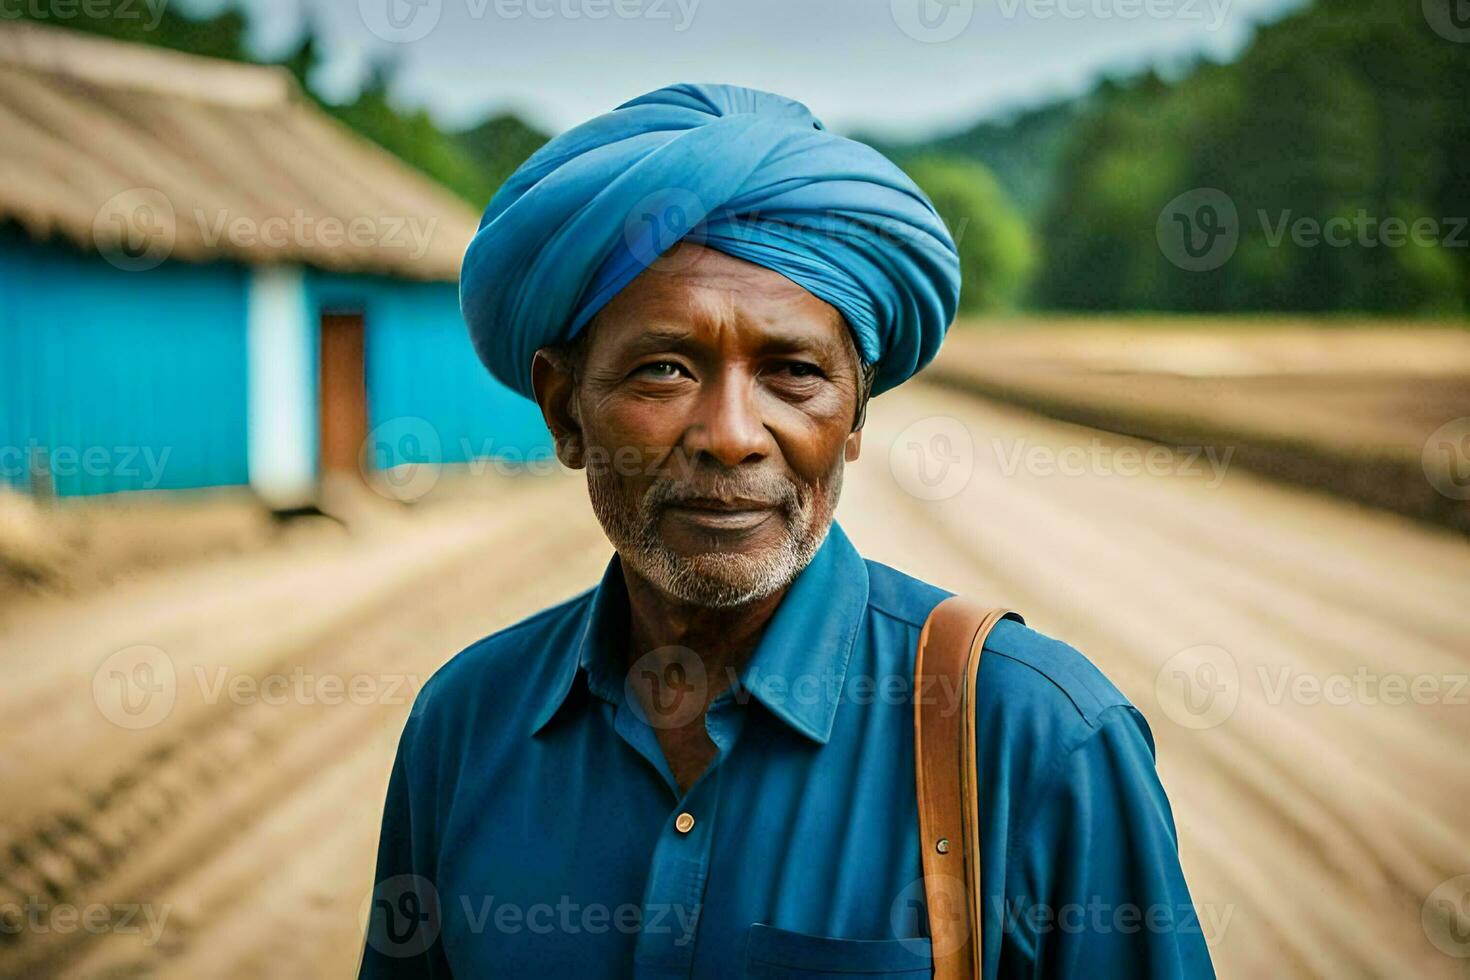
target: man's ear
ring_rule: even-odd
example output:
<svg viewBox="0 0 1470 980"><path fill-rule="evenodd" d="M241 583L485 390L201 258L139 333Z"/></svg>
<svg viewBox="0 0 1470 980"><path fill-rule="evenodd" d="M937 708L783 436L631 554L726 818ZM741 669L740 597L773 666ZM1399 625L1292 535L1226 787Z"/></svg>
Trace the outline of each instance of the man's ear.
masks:
<svg viewBox="0 0 1470 980"><path fill-rule="evenodd" d="M557 458L565 466L571 469L581 469L585 464L585 443L575 400L576 384L569 367L562 358L543 348L534 355L532 370L533 393L554 441Z"/></svg>
<svg viewBox="0 0 1470 980"><path fill-rule="evenodd" d="M857 429L849 434L846 440L844 451L844 460L847 462L853 462L857 461L860 455L861 447L862 429Z"/></svg>

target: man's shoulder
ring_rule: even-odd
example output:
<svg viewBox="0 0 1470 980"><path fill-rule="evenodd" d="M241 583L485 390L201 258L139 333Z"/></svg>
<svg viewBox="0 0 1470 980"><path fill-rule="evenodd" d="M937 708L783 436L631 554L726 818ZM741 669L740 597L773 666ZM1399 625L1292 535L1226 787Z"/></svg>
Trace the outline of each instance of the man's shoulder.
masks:
<svg viewBox="0 0 1470 980"><path fill-rule="evenodd" d="M1084 737L1102 723L1111 708L1134 712L1131 702L1085 654L1073 646L1022 623L1006 620L996 625L986 643L977 708L982 716L1010 728L1023 727L1037 737L1044 734L1066 744ZM888 617L920 630L931 609L954 592L868 558L870 607Z"/></svg>
<svg viewBox="0 0 1470 980"><path fill-rule="evenodd" d="M916 628L921 628L929 612L941 601L954 593L872 559L865 559L868 572L868 603L871 608L891 618Z"/></svg>
<svg viewBox="0 0 1470 980"><path fill-rule="evenodd" d="M1130 743L1151 757L1156 747L1146 719L1092 660L1077 648L1029 626L1008 619L997 624L987 640L976 695L977 750L981 771L1005 775L1005 796L1016 811L1030 813L1076 776Z"/></svg>
<svg viewBox="0 0 1470 980"><path fill-rule="evenodd" d="M594 586L523 618L468 645L439 667L424 685L414 703L411 718L458 716L463 710L506 698L518 702L527 689L539 689L562 664L555 652L577 641L587 605L597 592Z"/></svg>
<svg viewBox="0 0 1470 980"><path fill-rule="evenodd" d="M998 694L1004 694L1010 710L1018 710L1018 702L1033 710L1041 706L1089 729L1097 727L1108 709L1133 707L1128 699L1089 657L1073 646L1022 623L1006 620L996 625L986 642L985 654L992 667L984 678L994 678ZM982 660L982 671L988 661Z"/></svg>

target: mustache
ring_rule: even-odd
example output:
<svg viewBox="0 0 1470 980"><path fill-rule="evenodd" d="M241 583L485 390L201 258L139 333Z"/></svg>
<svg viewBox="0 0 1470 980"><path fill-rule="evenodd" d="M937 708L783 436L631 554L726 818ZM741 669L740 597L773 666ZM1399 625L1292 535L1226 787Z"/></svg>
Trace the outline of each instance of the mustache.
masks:
<svg viewBox="0 0 1470 980"><path fill-rule="evenodd" d="M802 493L792 480L776 472L762 470L758 471L713 473L695 478L665 477L654 480L644 495L643 506L651 512L697 499L712 499L728 502L739 500L755 501L765 505L779 507L789 515L801 505Z"/></svg>

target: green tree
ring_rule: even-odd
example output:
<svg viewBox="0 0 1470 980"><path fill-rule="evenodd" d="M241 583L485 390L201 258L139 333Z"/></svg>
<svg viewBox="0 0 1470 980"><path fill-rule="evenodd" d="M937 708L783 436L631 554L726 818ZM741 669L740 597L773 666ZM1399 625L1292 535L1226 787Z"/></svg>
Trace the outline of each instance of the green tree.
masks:
<svg viewBox="0 0 1470 980"><path fill-rule="evenodd" d="M1031 300L1042 307L1099 310L1465 313L1470 307L1470 232L1455 233L1470 212L1470 47L1444 35L1450 28L1432 25L1421 4L1402 0L1320 0L1262 28L1234 63L1182 66L1167 80L1156 74L1103 82L1091 93L916 146L888 149L899 157L943 150L987 163L1033 224L1042 260ZM1156 223L1169 201L1204 187L1225 192L1238 208L1237 249L1220 268L1189 272L1171 263L1156 240ZM1352 225L1351 242L1301 244L1293 240L1292 227L1303 219L1311 229ZM1399 232L1417 227L1432 229L1416 240Z"/></svg>
<svg viewBox="0 0 1470 980"><path fill-rule="evenodd" d="M473 205L483 207L497 186L479 163L449 134L442 132L424 110L403 111L392 105L390 92L395 66L391 61L381 60L370 67L366 80L355 99L349 103L324 106L328 111L353 129L448 188Z"/></svg>
<svg viewBox="0 0 1470 980"><path fill-rule="evenodd" d="M548 141L547 135L531 127L511 113L494 116L471 128L456 134L457 141L476 162L479 167L486 186L492 194L529 156ZM488 203L488 195L481 204Z"/></svg>
<svg viewBox="0 0 1470 980"><path fill-rule="evenodd" d="M962 277L961 312L970 313L1014 308L1025 294L1035 262L1035 249L1027 225L986 166L961 158L932 155L909 160L903 168L930 198L952 234L959 251Z"/></svg>

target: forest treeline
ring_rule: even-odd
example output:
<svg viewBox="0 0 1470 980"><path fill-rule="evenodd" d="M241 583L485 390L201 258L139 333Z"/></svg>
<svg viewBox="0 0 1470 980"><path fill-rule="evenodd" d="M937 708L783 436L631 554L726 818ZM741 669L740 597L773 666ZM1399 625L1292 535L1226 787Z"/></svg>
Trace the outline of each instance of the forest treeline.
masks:
<svg viewBox="0 0 1470 980"><path fill-rule="evenodd" d="M959 242L965 269L965 311L1019 308L1096 311L1255 312L1259 311L1350 312L1463 316L1470 308L1470 25L1457 0L1319 0L1257 30L1250 44L1230 63L1199 62L1185 69L1104 80L1088 93L917 144L879 144L928 191ZM445 131L424 111L394 106L391 61L375 62L355 100L324 109L481 208L512 169L547 138L512 115L499 115L465 131ZM168 8L154 29L139 22L90 20L69 25L217 57L247 60L244 15L232 9L203 22L190 20ZM318 50L310 32L282 62L308 90Z"/></svg>
<svg viewBox="0 0 1470 980"><path fill-rule="evenodd" d="M914 146L883 147L901 161L938 154L963 157L988 167L1027 221L1035 255L1028 284L1011 290L1032 308L1098 311L1146 310L1200 312L1255 311L1356 312L1463 316L1470 306L1470 25L1453 0L1440 4L1403 0L1320 0L1261 28L1239 57L1225 65L1201 62L1167 80L1156 73L1104 81L1090 93ZM1225 236L1213 261L1192 262L1188 250L1204 251L1214 235Z"/></svg>

